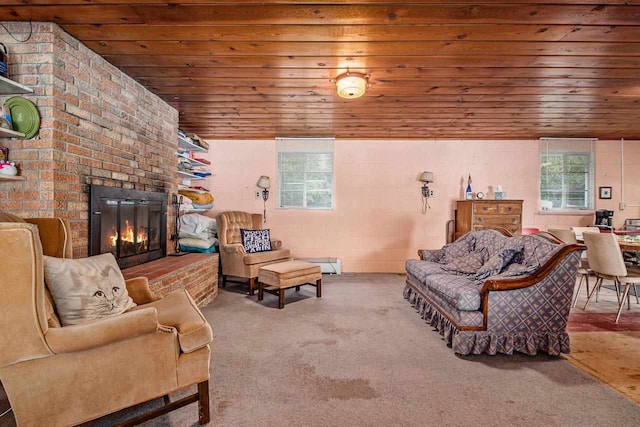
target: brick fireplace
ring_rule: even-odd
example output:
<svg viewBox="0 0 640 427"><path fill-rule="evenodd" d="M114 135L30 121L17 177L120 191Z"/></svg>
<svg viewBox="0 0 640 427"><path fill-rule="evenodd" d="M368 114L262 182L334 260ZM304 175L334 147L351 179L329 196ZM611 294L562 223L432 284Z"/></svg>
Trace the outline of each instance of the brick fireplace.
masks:
<svg viewBox="0 0 640 427"><path fill-rule="evenodd" d="M178 111L85 46L53 23L33 23L33 36L27 42L18 43L5 32L0 33L0 40L9 50L9 78L34 88L34 94L25 96L36 104L41 116L41 127L38 135L30 140L0 139L0 144L9 147L11 160L16 162L26 180L1 184L0 189L0 209L24 217L65 217L71 222L74 257L89 256L89 190L92 185L127 190L161 193L169 200L177 193L178 178L176 155L177 145ZM207 290L199 289L200 303L211 300L217 291L217 277L208 279ZM18 39L26 39L29 27L21 23L4 22ZM169 208L162 238L166 246L173 222L173 210Z"/></svg>
<svg viewBox="0 0 640 427"><path fill-rule="evenodd" d="M10 158L17 163L27 181L0 185L0 209L25 217L56 216L67 218L72 223L74 257L87 256L89 245L89 186L94 185L153 192L163 192L169 197L177 192L178 179L176 169L178 114L176 110L52 23L35 23L33 36L25 43L18 43L5 33L0 34L0 41L7 45L10 55L9 68L10 78L34 88L34 95L25 96L36 103L41 116L41 128L38 136L30 140L0 140L0 144L10 147ZM28 30L28 26L14 23L4 23L21 38L20 30ZM173 224L171 215L167 224Z"/></svg>

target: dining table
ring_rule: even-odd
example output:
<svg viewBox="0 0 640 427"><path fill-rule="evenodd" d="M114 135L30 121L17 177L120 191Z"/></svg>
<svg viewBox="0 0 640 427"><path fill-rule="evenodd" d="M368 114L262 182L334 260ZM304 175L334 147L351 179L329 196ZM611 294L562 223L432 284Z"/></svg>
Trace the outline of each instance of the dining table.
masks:
<svg viewBox="0 0 640 427"><path fill-rule="evenodd" d="M629 241L622 239L618 239L618 242L621 249L627 251L640 251L640 241Z"/></svg>
<svg viewBox="0 0 640 427"><path fill-rule="evenodd" d="M613 233L616 234L618 238L618 243L622 251L633 251L640 252L640 239L637 237L639 233L637 231L632 233L625 233L617 231ZM584 243L583 238L578 239L578 243ZM633 235L635 237L629 237Z"/></svg>

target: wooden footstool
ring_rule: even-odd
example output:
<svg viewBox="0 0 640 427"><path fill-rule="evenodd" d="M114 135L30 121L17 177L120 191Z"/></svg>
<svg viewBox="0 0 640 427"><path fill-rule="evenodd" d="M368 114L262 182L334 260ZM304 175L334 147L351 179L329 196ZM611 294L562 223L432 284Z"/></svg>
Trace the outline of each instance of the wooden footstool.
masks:
<svg viewBox="0 0 640 427"><path fill-rule="evenodd" d="M316 297L321 298L321 288L322 276L320 266L304 261L288 261L280 263L272 264L259 268L258 283L259 287L258 300L262 302L265 291L279 297L279 308L284 309L284 300L285 290L292 287L296 287L296 291L300 291L300 286L306 284L311 285L316 287Z"/></svg>

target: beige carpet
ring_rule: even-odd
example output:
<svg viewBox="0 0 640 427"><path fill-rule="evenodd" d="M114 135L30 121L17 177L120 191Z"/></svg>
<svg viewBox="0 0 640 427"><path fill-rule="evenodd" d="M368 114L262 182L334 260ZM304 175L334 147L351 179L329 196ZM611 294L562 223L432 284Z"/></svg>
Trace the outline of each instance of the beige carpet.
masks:
<svg viewBox="0 0 640 427"><path fill-rule="evenodd" d="M219 298L203 311L214 329L215 343L212 358L212 426L398 426L463 425L486 426L517 424L537 426L632 426L640 419L640 407L561 358L545 356L481 356L459 357L446 347L438 334L431 330L402 297L404 277L388 274L324 276L323 298L316 300L313 287L304 287L298 296L288 297L285 309L277 310L277 297L266 295L262 304L247 296L240 285L221 290ZM191 405L147 424L151 426L190 426L197 424L196 405ZM123 413L99 420L91 425L112 425ZM5 416L0 425L11 425L11 420Z"/></svg>

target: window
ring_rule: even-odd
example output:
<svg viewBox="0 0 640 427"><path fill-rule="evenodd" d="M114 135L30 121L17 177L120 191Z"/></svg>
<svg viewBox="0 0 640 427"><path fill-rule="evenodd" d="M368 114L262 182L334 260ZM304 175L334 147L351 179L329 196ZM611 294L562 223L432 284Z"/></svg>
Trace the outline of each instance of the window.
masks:
<svg viewBox="0 0 640 427"><path fill-rule="evenodd" d="M593 192L593 151L592 144L594 140L570 139L550 139L542 139L543 144L540 159L540 182L541 208L550 210L563 209L592 209L594 197Z"/></svg>
<svg viewBox="0 0 640 427"><path fill-rule="evenodd" d="M283 208L322 209L333 209L333 198L334 179L333 174L333 140L315 139L310 140L304 139L278 139L279 206Z"/></svg>

